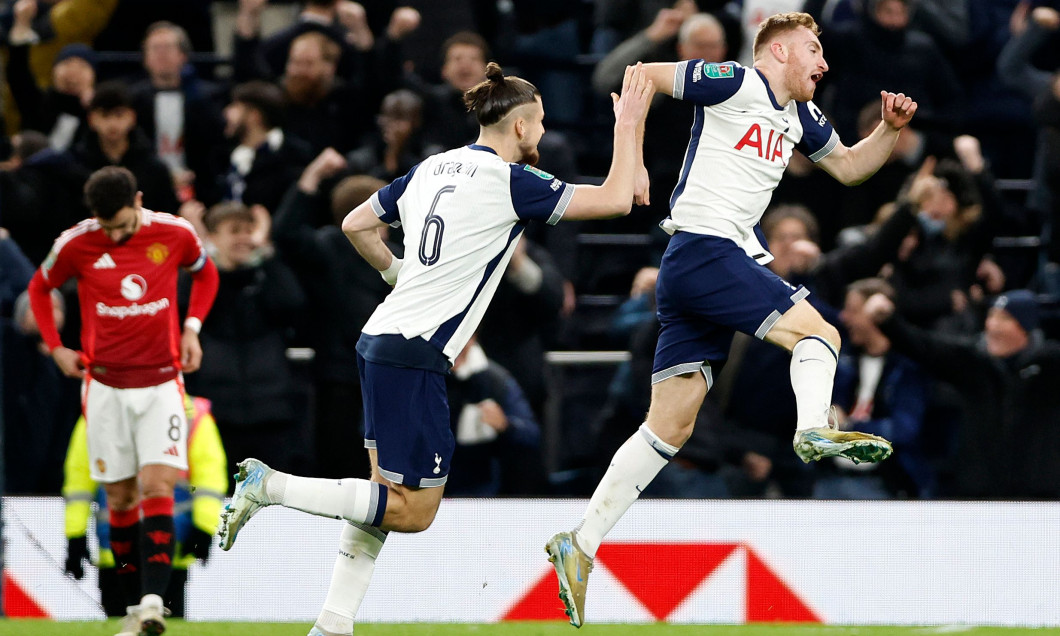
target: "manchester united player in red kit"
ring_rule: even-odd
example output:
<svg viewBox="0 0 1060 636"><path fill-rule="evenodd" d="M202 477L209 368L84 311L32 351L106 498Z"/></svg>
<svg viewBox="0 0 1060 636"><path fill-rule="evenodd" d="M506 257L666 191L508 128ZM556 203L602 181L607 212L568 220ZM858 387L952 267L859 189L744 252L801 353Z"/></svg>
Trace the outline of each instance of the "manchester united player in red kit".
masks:
<svg viewBox="0 0 1060 636"><path fill-rule="evenodd" d="M85 186L85 200L94 215L62 233L29 285L30 302L44 341L58 367L66 376L82 378L82 406L86 420L92 475L106 490L111 528L111 545L131 607L122 635L157 635L166 630L161 599L169 580L174 547L173 491L179 472L188 468L182 373L199 369L202 353L197 334L218 290L218 273L189 223L179 217L143 209L133 174L122 167L105 167L92 174ZM63 347L51 311L50 291L71 278L77 279L82 321L82 353ZM176 303L178 269L190 270L193 281L187 317L181 328Z"/></svg>

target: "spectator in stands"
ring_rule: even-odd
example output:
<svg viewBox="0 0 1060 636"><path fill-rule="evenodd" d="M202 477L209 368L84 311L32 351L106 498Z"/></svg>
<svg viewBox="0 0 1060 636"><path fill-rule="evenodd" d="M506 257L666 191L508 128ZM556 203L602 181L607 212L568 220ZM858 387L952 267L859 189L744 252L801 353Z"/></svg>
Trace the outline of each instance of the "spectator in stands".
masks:
<svg viewBox="0 0 1060 636"><path fill-rule="evenodd" d="M262 81L251 81L234 88L231 100L224 110L226 123L225 136L236 144L224 162L229 166L224 177L225 200L239 201L248 206L261 205L271 212L275 210L288 186L296 180L300 171L313 157L307 143L287 133L284 127L285 101L282 90L272 84Z"/></svg>
<svg viewBox="0 0 1060 636"><path fill-rule="evenodd" d="M1036 115L1043 141L1043 150L1040 173L1044 183L1048 184L1049 189L1048 194L1047 223L1049 228L1047 247L1047 255L1050 264L1046 266L1043 278L1043 288L1055 295L1060 295L1060 241L1052 237L1060 237L1060 74L1054 80L1051 92L1039 99L1036 105Z"/></svg>
<svg viewBox="0 0 1060 636"><path fill-rule="evenodd" d="M446 379L453 432L456 444L451 465L460 468L445 485L450 496L485 496L539 494L543 489L544 476L541 456L540 427L518 383L506 369L487 357L473 336L454 362L452 370Z"/></svg>
<svg viewBox="0 0 1060 636"><path fill-rule="evenodd" d="M725 39L731 43L734 51L740 50L742 40L740 8L727 0L621 0L595 0L594 21L595 25L591 46L591 53L605 55L655 21L667 10L688 15L697 11L710 13L722 19L725 29ZM772 12L778 12L782 9L771 7ZM789 10L799 10L798 6ZM665 60L676 59L671 56Z"/></svg>
<svg viewBox="0 0 1060 636"><path fill-rule="evenodd" d="M261 14L268 0L240 0L236 23L233 57L236 81L278 78L286 72L292 43L305 33L320 33L340 47L335 61L337 75L361 93L366 113L374 112L382 96L398 87L403 72L401 42L419 27L420 13L411 7L398 7L391 13L385 30L377 38L369 27L369 17L361 4L347 0L307 0L296 21L265 39L261 39Z"/></svg>
<svg viewBox="0 0 1060 636"><path fill-rule="evenodd" d="M619 45L597 65L592 78L594 91L605 97L621 88L625 66L641 61L645 62L702 59L709 63L726 61L728 52L724 29L717 18L708 13L697 13L694 2L678 2L674 8L662 8L650 26ZM681 169L694 107L688 103L657 95L645 125L653 134L645 136L644 155L654 193L649 210L617 221L626 231L647 232L669 213L669 196L677 182Z"/></svg>
<svg viewBox="0 0 1060 636"><path fill-rule="evenodd" d="M186 31L172 22L162 21L149 26L143 40L142 51L147 78L132 85L130 89L138 123L153 144L157 155L169 169L181 203L196 198L208 205L216 203L220 196L213 177L217 172L213 148L223 136L224 122L219 105L215 101L219 88L199 78L189 60L191 42Z"/></svg>
<svg viewBox="0 0 1060 636"><path fill-rule="evenodd" d="M153 210L176 213L179 207L168 168L155 155L152 145L142 130L136 126L137 118L128 89L123 82L111 81L99 85L88 107L88 123L90 129L81 141L76 144L72 151L75 158L88 172L93 172L103 167L115 165L127 168L132 172L143 195L143 206Z"/></svg>
<svg viewBox="0 0 1060 636"><path fill-rule="evenodd" d="M434 146L452 148L473 142L478 136L478 124L473 114L469 113L463 101L463 93L484 79L487 60L490 56L489 48L484 38L473 32L461 31L448 38L442 45L442 62L441 75L444 83L437 85L426 85L413 76L412 81L417 84L416 90L424 95L426 105L424 133L426 144Z"/></svg>
<svg viewBox="0 0 1060 636"><path fill-rule="evenodd" d="M4 491L9 494L55 494L61 486L62 464L67 440L81 409L80 393L81 383L75 379L64 377L52 360L42 342L27 293L23 292L15 302L10 323L4 321L2 349L4 436ZM63 296L53 290L51 297L54 318L58 327L62 328L67 312ZM6 268L0 270L5 278L24 275L25 261L19 267L21 274ZM12 247L10 238L0 240L5 252Z"/></svg>
<svg viewBox="0 0 1060 636"><path fill-rule="evenodd" d="M876 464L856 465L842 457L819 463L814 495L818 499L878 499L931 497L935 492L934 471L919 442L930 391L930 384L918 365L902 355L891 350L891 342L863 310L867 299L878 293L894 301L894 289L881 278L869 278L854 282L849 286L840 318L848 336L838 363L833 399L837 426L843 430L856 430L885 436L899 449L894 462Z"/></svg>
<svg viewBox="0 0 1060 636"><path fill-rule="evenodd" d="M300 35L292 41L285 72L280 82L287 100L287 114L285 130L307 142L313 155L330 146L346 153L357 146L369 128L371 111L362 91L336 76L337 63L340 52L340 46L321 33L311 32Z"/></svg>
<svg viewBox="0 0 1060 636"><path fill-rule="evenodd" d="M909 27L911 0L869 0L861 20L848 25L841 25L822 33L822 45L828 53L831 68L822 83L824 88L819 104L830 116L838 130L857 131L857 113L862 106L878 96L880 86L886 86L888 90L917 96L920 129L948 130L959 120L961 87L952 68L930 36Z"/></svg>
<svg viewBox="0 0 1060 636"><path fill-rule="evenodd" d="M45 87L54 84L54 68L58 53L69 44L80 43L90 43L108 22L119 0L19 0L7 3L0 13L0 40L13 50L23 46L33 46L15 53L28 55L27 65L36 86ZM13 124L19 120L10 102L5 101L5 119ZM92 96L88 95L83 101L83 105ZM10 31L4 32L4 27L10 27Z"/></svg>
<svg viewBox="0 0 1060 636"><path fill-rule="evenodd" d="M1028 198L1028 206L1046 221L1043 236L1048 262L1042 282L1051 293L1060 293L1060 239L1060 217L1054 212L1060 204L1060 194L1055 175L1049 171L1055 168L1057 160L1056 148L1060 109L1056 106L1060 100L1060 73L1038 69L1032 63L1033 58L1060 29L1060 12L1051 7L1041 6L1030 9L1029 3L1021 2L1013 13L1014 36L1006 43L997 60L998 77L1006 86L1021 93L1029 103L1033 103L1039 130L1033 175L1035 186Z"/></svg>
<svg viewBox="0 0 1060 636"><path fill-rule="evenodd" d="M794 285L802 284L812 291L811 302L831 320L837 317L836 308L843 306L847 285L857 279L875 275L887 264L894 260L904 240L916 224L915 210L909 202L902 198L900 204L893 206L890 214L855 244L834 248L824 253L819 246L819 232L816 217L804 206L784 204L772 207L762 221L762 227L775 259L767 265L772 271Z"/></svg>
<svg viewBox="0 0 1060 636"><path fill-rule="evenodd" d="M547 250L524 238L517 245L491 305L483 318L478 331L478 340L483 347L493 351L492 359L512 373L538 416L542 413L545 401L544 354L560 318L565 296L564 279Z"/></svg>
<svg viewBox="0 0 1060 636"><path fill-rule="evenodd" d="M1039 329L1039 309L1035 295L1027 290L1013 290L999 296L990 308L983 330L974 338L955 338L949 334L919 329L908 324L895 310L895 305L885 295L876 294L867 300L864 309L891 342L893 349L919 363L927 372L954 385L960 391L968 415L957 437L957 447L948 475L952 483L944 483L943 495L963 498L1050 499L1060 498L1060 425L1060 392L1055 391L1060 381L1060 344L1044 340Z"/></svg>
<svg viewBox="0 0 1060 636"><path fill-rule="evenodd" d="M0 318L5 321L11 317L14 304L19 295L24 291L33 275L35 266L25 255L18 244L11 236L6 228L0 226Z"/></svg>
<svg viewBox="0 0 1060 636"><path fill-rule="evenodd" d="M182 471L174 489L176 541L172 572L166 592L163 596L164 604L174 617L184 618L188 567L197 560L208 561L228 483L226 458L208 400L184 395L184 403L188 425L188 470ZM107 515L105 490L91 479L85 420L83 416L78 419L71 435L64 465L65 528L67 543L64 571L78 581L85 575L84 562L89 561L98 568L98 582L102 605L108 617L120 617L126 615L126 604L116 576L114 555L110 547L110 527ZM92 561L87 538L87 529L93 517L92 502L98 504L95 515L96 559Z"/></svg>
<svg viewBox="0 0 1060 636"><path fill-rule="evenodd" d="M7 78L13 99L20 112L22 129L39 131L49 136L51 146L58 150L67 150L84 134L87 109L95 88L96 53L85 44L68 44L55 56L50 85L46 90L39 86L30 69L30 51L32 40L23 37L15 40L8 48ZM21 27L19 17L11 37L19 36Z"/></svg>
<svg viewBox="0 0 1060 636"><path fill-rule="evenodd" d="M300 449L300 425L302 421L293 373L286 356L288 332L304 309L305 298L301 288L290 269L269 253L269 214L259 206L251 208L237 202L223 202L207 211L204 220L220 276L219 290L212 309L200 332L204 362L198 372L187 379L188 392L210 399L230 461L229 473L234 474L239 458L251 456L292 468Z"/></svg>
<svg viewBox="0 0 1060 636"><path fill-rule="evenodd" d="M35 267L46 258L56 236L90 214L83 202L82 187L88 176L88 171L78 164L69 153L56 151L50 148L48 138L38 131L28 130L17 134L12 138L14 153L0 171L0 219Z"/></svg>
<svg viewBox="0 0 1060 636"><path fill-rule="evenodd" d="M291 44L299 36L309 32L322 33L341 47L342 76L352 77L361 62L360 55L371 50L374 44L374 37L369 27L364 7L358 3L335 0L307 0L293 23L261 40L261 15L269 0L239 0L234 37L234 60L237 81L262 78L269 79L280 77L286 66Z"/></svg>
<svg viewBox="0 0 1060 636"><path fill-rule="evenodd" d="M910 125L901 130L894 149L882 167L872 178L855 188L845 188L840 192L838 212L828 219L828 229L822 231L823 235L836 236L842 229L871 223L882 206L895 200L901 188L928 155L938 156L939 151L946 151L927 136ZM864 105L858 116L858 137L864 139L880 121L880 110L878 102ZM951 142L950 137L943 137L948 146Z"/></svg>
<svg viewBox="0 0 1060 636"><path fill-rule="evenodd" d="M353 251L340 226L346 214L387 184L379 179L362 175L348 177L339 182L329 194L325 184L344 170L346 163L334 149L327 149L306 167L298 181L286 194L274 217L273 238L280 257L292 267L306 291L308 302L304 327L310 344L316 352L313 362L313 375L315 390L315 475L323 478L370 474L367 453L350 451L363 446L362 401L355 346L362 328L375 308L392 289L366 261ZM318 229L316 220L326 216L332 220ZM391 249L400 254L400 243L387 242Z"/></svg>
<svg viewBox="0 0 1060 636"><path fill-rule="evenodd" d="M946 159L936 164L932 157L925 161L928 168L918 172L905 195L917 211L918 224L903 244L887 278L896 290L896 301L904 318L919 326L935 328L947 323L950 328L975 330L966 323L969 300L981 300L985 294L997 294L1005 288L1005 273L989 255L993 238L1004 225L1018 225L1018 220L1006 221L1002 202L992 185L976 140L969 137L961 137L955 142L964 163Z"/></svg>
<svg viewBox="0 0 1060 636"><path fill-rule="evenodd" d="M378 132L369 135L367 143L349 153L346 158L350 171L356 174L366 174L389 182L406 174L425 157L441 150L425 148L422 138L423 100L409 89L400 89L385 97L376 120Z"/></svg>

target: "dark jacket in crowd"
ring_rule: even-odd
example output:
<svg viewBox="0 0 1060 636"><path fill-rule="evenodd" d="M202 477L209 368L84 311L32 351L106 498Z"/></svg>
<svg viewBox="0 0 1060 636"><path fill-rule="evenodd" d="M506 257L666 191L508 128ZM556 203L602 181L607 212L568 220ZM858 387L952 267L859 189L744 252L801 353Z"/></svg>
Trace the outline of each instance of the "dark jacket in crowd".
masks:
<svg viewBox="0 0 1060 636"><path fill-rule="evenodd" d="M540 413L545 399L544 366L543 361L546 345L555 334L564 296L564 280L549 253L543 248L526 241L527 256L542 269L542 283L536 292L525 293L509 280L507 275L502 279L494 298L484 316L478 331L478 338L493 360L511 372L525 392L536 413Z"/></svg>
<svg viewBox="0 0 1060 636"><path fill-rule="evenodd" d="M334 224L316 228L315 221L326 214L329 203L325 195L304 193L295 183L288 192L275 214L273 224L273 239L279 254L291 267L304 287L308 302L306 330L309 340L308 344L315 349L314 370L318 378L358 384L356 344L365 323L391 289L376 270L354 250L340 228ZM390 244L391 249L400 256L401 247Z"/></svg>
<svg viewBox="0 0 1060 636"><path fill-rule="evenodd" d="M106 166L117 165L129 169L136 178L138 188L143 194L143 205L148 209L176 214L180 205L177 199L169 169L156 155L153 146L141 129L137 127L131 131L127 153L115 164L102 150L97 133L92 130L87 130L82 140L74 146L73 155L89 174Z"/></svg>
<svg viewBox="0 0 1060 636"><path fill-rule="evenodd" d="M248 206L259 204L274 214L289 186L298 180L302 169L313 159L311 149L305 141L284 132L282 143L274 148L268 143L263 144L257 151L250 169L246 175L240 175L230 162L231 147L225 148L221 165L227 166L227 171L219 173L219 186L224 194L222 199L240 201Z"/></svg>
<svg viewBox="0 0 1060 636"><path fill-rule="evenodd" d="M938 379L951 383L963 397L966 413L961 430L957 431L956 454L948 472L951 483L943 485L943 495L972 498L1031 499L1060 497L1060 381L1060 343L1041 340L1040 335L1032 332L1031 344L1023 351L1006 359L995 358L987 353L981 340L954 337L913 327L898 317L892 317L880 325L891 341L893 349L909 357Z"/></svg>
<svg viewBox="0 0 1060 636"><path fill-rule="evenodd" d="M462 381L452 372L446 378L453 431L458 440L453 456L451 473L445 491L452 496L485 496L537 494L544 483L540 450L541 430L519 385L508 371L491 360L488 366ZM490 441L461 443L459 432L460 421L466 409L474 409L475 405L486 400L493 400L501 407L508 421L508 427Z"/></svg>
<svg viewBox="0 0 1060 636"><path fill-rule="evenodd" d="M199 371L188 376L186 381L189 393L211 399L214 416L221 428L244 428L262 424L294 421L298 415L293 397L295 388L293 374L285 355L289 328L304 308L304 295L293 274L279 259L270 258L258 266L220 272L220 285L214 304L202 327L200 338L203 351L203 362Z"/></svg>
<svg viewBox="0 0 1060 636"><path fill-rule="evenodd" d="M184 129L183 144L186 167L196 174L195 197L208 206L220 201L220 194L215 179L218 169L214 147L223 136L225 125L221 109L216 100L218 87L197 77L192 66L187 65L183 74L180 91L184 98L183 111ZM152 144L156 144L156 97L160 91L155 88L147 78L132 85L130 91L139 126Z"/></svg>
<svg viewBox="0 0 1060 636"><path fill-rule="evenodd" d="M312 105L299 104L287 101L284 131L308 143L311 155L315 156L328 147L333 147L341 153L346 153L359 146L366 133L373 128L372 110L366 110L367 103L363 91L340 79L336 79L333 89L318 102Z"/></svg>
<svg viewBox="0 0 1060 636"><path fill-rule="evenodd" d="M824 79L818 103L830 116L841 136L851 144L857 138L857 116L861 108L871 102L879 103L881 86L892 92L915 96L918 105L917 128L949 130L958 120L961 90L956 74L938 47L926 33L913 29L894 31L879 26L870 12L865 12L861 21L827 30L822 34L821 39L830 68Z"/></svg>
<svg viewBox="0 0 1060 636"><path fill-rule="evenodd" d="M904 498L931 497L935 495L936 481L934 469L919 441L932 383L922 372L919 366L901 354L889 352L884 356L883 369L874 394L869 419L852 423L851 429L871 433L888 439L895 448L894 457L869 471L846 472L852 475L879 475L891 496ZM860 352L843 350L838 363L833 394L833 403L843 408L848 413L852 412L857 402L860 380ZM837 470L834 462L825 461L818 464L823 471Z"/></svg>
<svg viewBox="0 0 1060 636"><path fill-rule="evenodd" d="M59 119L65 115L78 123L68 145L61 148L68 149L87 132L87 112L79 97L58 92L54 88L40 89L29 66L29 55L30 45L8 46L7 80L14 101L19 111L22 129L36 130L46 135L51 136Z"/></svg>
<svg viewBox="0 0 1060 636"><path fill-rule="evenodd" d="M448 84L436 85L419 84L412 87L424 97L424 140L427 145L450 149L473 143L479 135L479 126L474 115L468 112L463 100L462 93Z"/></svg>
<svg viewBox="0 0 1060 636"><path fill-rule="evenodd" d="M6 227L35 267L43 261L60 233L89 216L89 212L83 202L82 187L89 174L88 170L76 162L72 154L45 149L30 156L15 171L0 171L0 226Z"/></svg>

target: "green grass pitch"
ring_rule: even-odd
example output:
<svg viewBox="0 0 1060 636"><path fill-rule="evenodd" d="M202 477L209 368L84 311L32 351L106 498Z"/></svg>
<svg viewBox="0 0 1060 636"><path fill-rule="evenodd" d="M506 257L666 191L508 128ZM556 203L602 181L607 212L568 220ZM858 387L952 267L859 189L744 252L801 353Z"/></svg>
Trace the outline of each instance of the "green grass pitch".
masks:
<svg viewBox="0 0 1060 636"><path fill-rule="evenodd" d="M674 625L664 624L632 625L589 625L577 630L565 624L549 622L515 622L496 624L363 624L356 627L355 636L655 636L925 636L944 635L967 636L1040 636L1057 633L1055 628L1040 629L958 626L924 627L768 625ZM213 623L170 620L165 636L305 636L311 625L298 623ZM119 629L120 621L116 620L77 623L34 620L0 619L0 636L113 636Z"/></svg>

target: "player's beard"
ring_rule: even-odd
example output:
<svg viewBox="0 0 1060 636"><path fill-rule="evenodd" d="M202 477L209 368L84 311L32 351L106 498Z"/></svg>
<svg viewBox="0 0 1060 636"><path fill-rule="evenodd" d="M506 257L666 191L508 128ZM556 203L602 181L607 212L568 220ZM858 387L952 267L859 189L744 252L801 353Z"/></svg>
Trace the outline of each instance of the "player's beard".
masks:
<svg viewBox="0 0 1060 636"><path fill-rule="evenodd" d="M811 100L814 94L816 85L807 75L805 69L801 69L789 67L786 74L787 85L789 86L791 99L800 102L807 102Z"/></svg>
<svg viewBox="0 0 1060 636"><path fill-rule="evenodd" d="M536 166L540 158L540 154L536 145L529 148L520 148L522 155L521 159L516 163L520 163L531 166Z"/></svg>

